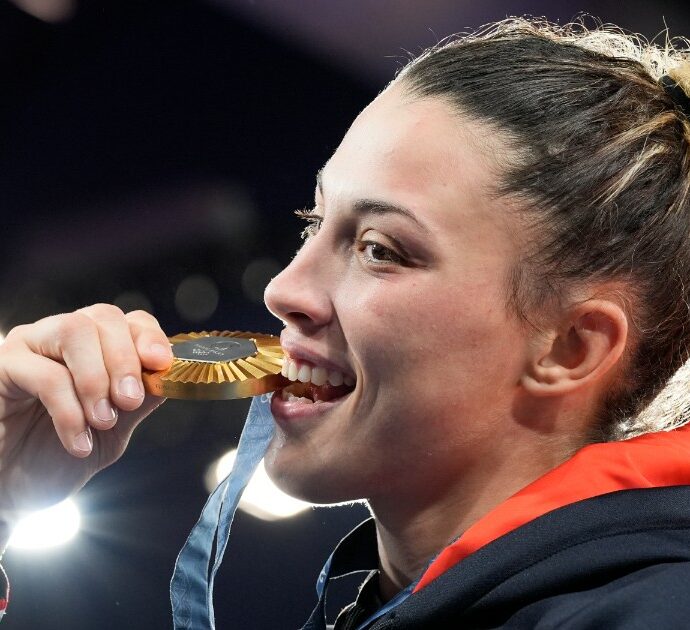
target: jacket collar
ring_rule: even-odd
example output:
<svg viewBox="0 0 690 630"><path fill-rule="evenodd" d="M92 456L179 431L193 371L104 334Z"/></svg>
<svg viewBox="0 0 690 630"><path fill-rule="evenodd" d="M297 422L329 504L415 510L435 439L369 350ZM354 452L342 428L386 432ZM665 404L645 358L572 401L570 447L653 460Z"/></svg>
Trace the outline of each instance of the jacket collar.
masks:
<svg viewBox="0 0 690 630"><path fill-rule="evenodd" d="M417 592L469 555L500 537L537 518L559 508L580 501L620 490L674 486L690 484L690 425L672 431L647 434L624 441L592 444L583 448L563 464L550 471L509 498L480 519L440 553L429 566L415 587Z"/></svg>

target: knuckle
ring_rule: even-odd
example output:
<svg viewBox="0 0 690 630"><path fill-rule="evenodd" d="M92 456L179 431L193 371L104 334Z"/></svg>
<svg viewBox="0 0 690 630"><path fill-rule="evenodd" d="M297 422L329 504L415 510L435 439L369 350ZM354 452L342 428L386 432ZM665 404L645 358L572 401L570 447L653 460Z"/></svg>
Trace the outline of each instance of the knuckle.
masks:
<svg viewBox="0 0 690 630"><path fill-rule="evenodd" d="M123 311L118 307L112 304L106 303L98 303L79 310L82 312L97 320L109 321L122 319L124 315Z"/></svg>
<svg viewBox="0 0 690 630"><path fill-rule="evenodd" d="M150 313L144 310L139 309L137 310L131 311L126 314L126 319L131 323L138 322L142 322L148 325L152 324L157 326L158 322L156 318Z"/></svg>
<svg viewBox="0 0 690 630"><path fill-rule="evenodd" d="M15 339L22 338L28 329L29 325L25 324L21 324L14 327L5 335L5 343L9 341L14 341Z"/></svg>
<svg viewBox="0 0 690 630"><path fill-rule="evenodd" d="M70 445L66 438L66 435L82 427L86 422L86 418L81 408L77 405L71 405L61 401L50 406L49 412L58 434L62 434L63 443L68 449Z"/></svg>
<svg viewBox="0 0 690 630"><path fill-rule="evenodd" d="M90 373L74 377L76 388L81 398L93 399L101 397L107 393L110 385L109 378L105 375Z"/></svg>
<svg viewBox="0 0 690 630"><path fill-rule="evenodd" d="M55 365L55 369L45 371L41 376L41 388L45 394L52 397L61 395L69 391L72 387L71 379L66 368Z"/></svg>
<svg viewBox="0 0 690 630"><path fill-rule="evenodd" d="M74 337L89 334L95 331L95 324L91 318L81 312L78 311L68 314L57 316L57 327L56 334L58 342L62 345Z"/></svg>
<svg viewBox="0 0 690 630"><path fill-rule="evenodd" d="M140 362L137 354L130 341L128 345L119 345L110 349L105 358L107 363L107 368L111 373L124 374L138 371L140 368Z"/></svg>

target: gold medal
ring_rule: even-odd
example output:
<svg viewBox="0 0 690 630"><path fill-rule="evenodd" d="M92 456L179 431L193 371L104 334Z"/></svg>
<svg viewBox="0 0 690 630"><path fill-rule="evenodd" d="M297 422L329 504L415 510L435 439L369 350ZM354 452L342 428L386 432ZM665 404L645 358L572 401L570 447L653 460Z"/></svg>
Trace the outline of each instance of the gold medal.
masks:
<svg viewBox="0 0 690 630"><path fill-rule="evenodd" d="M219 400L249 397L274 391L290 382L281 375L283 354L278 337L266 334L232 331L195 332L179 334L169 339L174 357L171 367L167 370L154 372L144 371L142 377L146 391L157 396L180 399L199 400Z"/></svg>

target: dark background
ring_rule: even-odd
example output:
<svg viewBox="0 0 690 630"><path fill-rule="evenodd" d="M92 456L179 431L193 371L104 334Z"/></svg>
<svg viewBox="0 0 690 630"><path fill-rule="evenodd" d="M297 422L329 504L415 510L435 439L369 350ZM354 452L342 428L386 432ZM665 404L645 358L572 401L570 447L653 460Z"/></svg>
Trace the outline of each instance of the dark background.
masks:
<svg viewBox="0 0 690 630"><path fill-rule="evenodd" d="M116 302L124 308L150 308L168 333L206 329L244 329L278 333L279 327L262 305L261 294L268 279L287 263L298 245L299 226L290 211L311 203L315 171L329 158L352 119L385 84L407 56L449 34L515 14L543 15L565 23L583 10L651 38L668 26L672 35L690 34L690 10L685 2L545 2L463 2L447 0L303 0L137 0L20 0L0 3L0 333L17 324L100 301ZM171 627L167 589L175 558L206 498L202 477L209 463L237 443L247 401L204 403L169 401L139 429L124 459L92 480L77 498L83 517L83 530L71 545L37 553L9 550L4 562L14 587L9 612L1 626L5 629L154 629ZM295 628L305 620L314 602L314 581L333 544L367 513L361 505L313 510L286 521L267 523L239 513L228 553L216 585L217 628Z"/></svg>

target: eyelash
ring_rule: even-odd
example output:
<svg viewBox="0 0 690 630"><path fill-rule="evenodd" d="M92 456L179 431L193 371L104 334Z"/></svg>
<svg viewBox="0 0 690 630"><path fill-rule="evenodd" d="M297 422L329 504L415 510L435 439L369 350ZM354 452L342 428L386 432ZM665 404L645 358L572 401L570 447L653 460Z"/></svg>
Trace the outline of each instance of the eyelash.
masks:
<svg viewBox="0 0 690 630"><path fill-rule="evenodd" d="M404 266L405 262L404 258L391 249L378 242L365 240L358 243L358 250L363 253L365 261L374 265L396 264ZM316 235L321 226L323 218L317 214L314 208L302 208L294 211L294 214L301 219L307 221L308 225L303 229L300 235L304 241ZM367 252L370 248L380 247L384 252L386 258L383 260L375 258Z"/></svg>
<svg viewBox="0 0 690 630"><path fill-rule="evenodd" d="M311 237L315 236L321 226L323 218L316 214L315 209L311 208L302 208L294 211L294 214L301 219L308 222L307 226L302 231L300 234L301 240L306 240Z"/></svg>

